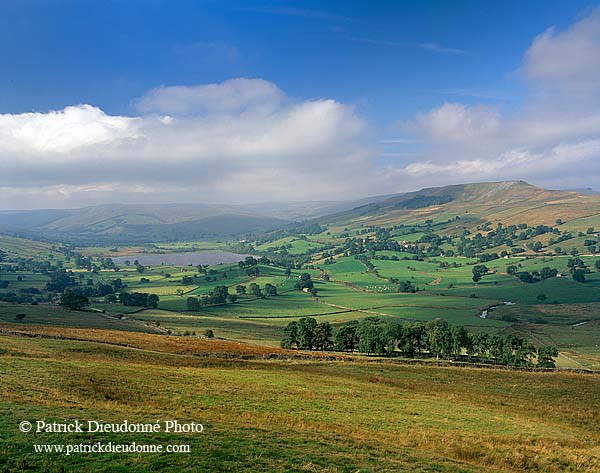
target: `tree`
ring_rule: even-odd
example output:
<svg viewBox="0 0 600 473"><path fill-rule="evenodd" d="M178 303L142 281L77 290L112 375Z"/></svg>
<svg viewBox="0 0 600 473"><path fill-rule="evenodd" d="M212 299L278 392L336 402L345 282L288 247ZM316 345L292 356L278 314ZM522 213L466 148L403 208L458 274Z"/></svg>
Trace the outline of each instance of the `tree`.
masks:
<svg viewBox="0 0 600 473"><path fill-rule="evenodd" d="M600 271L600 259L596 259L594 264L597 271Z"/></svg>
<svg viewBox="0 0 600 473"><path fill-rule="evenodd" d="M450 351L449 355L453 358L459 357L462 353L463 348L468 351L471 346L471 338L470 338L467 330L463 327L451 326L450 329Z"/></svg>
<svg viewBox="0 0 600 473"><path fill-rule="evenodd" d="M483 361L487 361L490 359L489 352L491 342L491 338L489 334L482 332L480 332L471 337L472 343L472 348L468 355L476 356Z"/></svg>
<svg viewBox="0 0 600 473"><path fill-rule="evenodd" d="M537 354L538 355L537 366L541 368L555 368L555 362L554 358L558 357L558 350L553 346L543 346L538 349Z"/></svg>
<svg viewBox="0 0 600 473"><path fill-rule="evenodd" d="M424 327L422 323L408 323L403 326L401 337L397 345L404 355L411 356L415 355L417 353L421 352L424 347L425 339Z"/></svg>
<svg viewBox="0 0 600 473"><path fill-rule="evenodd" d="M540 294L537 296L537 300L542 303L547 299L547 296L544 294Z"/></svg>
<svg viewBox="0 0 600 473"><path fill-rule="evenodd" d="M245 295L246 293L246 286L242 285L237 285L236 288L236 293L240 296Z"/></svg>
<svg viewBox="0 0 600 473"><path fill-rule="evenodd" d="M84 308L90 304L89 299L78 291L71 290L67 289L61 297L60 305L72 310L80 310Z"/></svg>
<svg viewBox="0 0 600 473"><path fill-rule="evenodd" d="M472 278L475 283L478 283L482 278L488 271L488 268L484 265L476 265L472 268L472 272L473 276Z"/></svg>
<svg viewBox="0 0 600 473"><path fill-rule="evenodd" d="M249 293L253 296L258 298L262 298L263 294L261 290L259 285L256 283L251 283L248 287Z"/></svg>
<svg viewBox="0 0 600 473"><path fill-rule="evenodd" d="M212 291L209 296L209 304L222 304L226 303L229 295L227 286L220 285L215 287Z"/></svg>
<svg viewBox="0 0 600 473"><path fill-rule="evenodd" d="M554 277L556 277L558 273L558 270L548 267L543 267L540 272L540 276L543 280L548 279Z"/></svg>
<svg viewBox="0 0 600 473"><path fill-rule="evenodd" d="M158 304L159 300L159 296L155 294L148 294L147 303L148 306L154 308L156 308Z"/></svg>
<svg viewBox="0 0 600 473"><path fill-rule="evenodd" d="M436 319L430 321L425 324L425 333L426 333L429 350L437 358L442 357L446 357L452 352L452 341L448 322L440 319Z"/></svg>
<svg viewBox="0 0 600 473"><path fill-rule="evenodd" d="M296 321L292 321L284 328L284 332L285 336L281 343L282 348L298 348L298 325Z"/></svg>
<svg viewBox="0 0 600 473"><path fill-rule="evenodd" d="M204 334L206 338L214 338L214 333L212 329L207 329L204 333Z"/></svg>
<svg viewBox="0 0 600 473"><path fill-rule="evenodd" d="M507 265L506 271L508 275L515 275L518 271L518 270L517 266L513 265L509 265L508 267Z"/></svg>
<svg viewBox="0 0 600 473"><path fill-rule="evenodd" d="M533 283L534 281L532 274L527 271L525 271L517 273L518 278L523 282L526 283Z"/></svg>
<svg viewBox="0 0 600 473"><path fill-rule="evenodd" d="M311 290L314 286L314 284L309 273L303 273L300 277L300 279L295 285L296 288L300 290L307 289Z"/></svg>
<svg viewBox="0 0 600 473"><path fill-rule="evenodd" d="M356 350L359 341L357 332L358 326L358 320L354 320L340 326L335 335L335 349L342 351L352 351Z"/></svg>
<svg viewBox="0 0 600 473"><path fill-rule="evenodd" d="M323 322L316 325L314 332L314 347L318 350L326 350L330 349L333 344L332 339L332 330L331 326L329 322Z"/></svg>
<svg viewBox="0 0 600 473"><path fill-rule="evenodd" d="M266 283L264 287L264 293L266 297L278 296L277 295L277 287L269 283Z"/></svg>
<svg viewBox="0 0 600 473"><path fill-rule="evenodd" d="M200 305L200 301L195 297L188 297L186 302L187 304L187 310L192 311L196 311L200 310L201 306Z"/></svg>
<svg viewBox="0 0 600 473"><path fill-rule="evenodd" d="M376 354L381 354L385 353L386 342L383 331L383 325L378 317L368 317L359 321L358 332L359 341L358 350L361 352L369 354L373 353Z"/></svg>
<svg viewBox="0 0 600 473"><path fill-rule="evenodd" d="M22 322L23 320L26 316L26 314L20 313L15 315L15 320L18 322Z"/></svg>
<svg viewBox="0 0 600 473"><path fill-rule="evenodd" d="M572 278L576 281L581 283L585 283L586 281L585 270L581 269L575 269L572 274Z"/></svg>
<svg viewBox="0 0 600 473"><path fill-rule="evenodd" d="M304 317L299 319L297 323L297 341L299 349L312 349L314 345L315 330L317 325L317 321L311 317Z"/></svg>

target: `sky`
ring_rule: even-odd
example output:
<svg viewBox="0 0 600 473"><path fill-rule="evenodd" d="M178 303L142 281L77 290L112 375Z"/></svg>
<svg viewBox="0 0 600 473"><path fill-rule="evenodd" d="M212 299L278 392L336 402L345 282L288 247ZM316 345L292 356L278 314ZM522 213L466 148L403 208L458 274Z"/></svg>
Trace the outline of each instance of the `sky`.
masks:
<svg viewBox="0 0 600 473"><path fill-rule="evenodd" d="M456 183L521 179L549 189L600 188L600 1L288 1L36 0L3 0L0 4L0 209L69 208L112 202L248 202L352 199Z"/></svg>

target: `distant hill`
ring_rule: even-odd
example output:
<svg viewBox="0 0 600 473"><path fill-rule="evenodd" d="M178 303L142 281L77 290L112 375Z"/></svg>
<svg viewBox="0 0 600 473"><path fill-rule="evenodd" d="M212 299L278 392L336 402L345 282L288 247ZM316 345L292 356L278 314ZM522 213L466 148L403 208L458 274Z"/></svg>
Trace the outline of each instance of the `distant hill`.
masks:
<svg viewBox="0 0 600 473"><path fill-rule="evenodd" d="M188 240L208 238L234 237L269 230L287 223L285 220L258 214L235 206L199 204L132 205L114 204L87 207L79 209L59 210L11 211L0 212L0 230L34 236L57 237L87 243L96 242L117 243L144 242L174 240Z"/></svg>
<svg viewBox="0 0 600 473"><path fill-rule="evenodd" d="M374 225L388 227L397 224L428 220L458 219L455 226L470 228L488 222L505 224L554 225L557 220L578 222L579 228L585 230L592 222L589 218L600 216L600 195L570 191L545 190L522 181L491 182L464 184L427 188L412 192L377 196L346 202L327 201L267 203L239 205L211 204L187 204L137 205L111 204L63 210L0 211L0 231L34 237L58 238L88 244L95 243L116 244L139 243L174 240L187 240L225 238L244 238L277 229L296 221L307 221L330 226L347 226Z"/></svg>

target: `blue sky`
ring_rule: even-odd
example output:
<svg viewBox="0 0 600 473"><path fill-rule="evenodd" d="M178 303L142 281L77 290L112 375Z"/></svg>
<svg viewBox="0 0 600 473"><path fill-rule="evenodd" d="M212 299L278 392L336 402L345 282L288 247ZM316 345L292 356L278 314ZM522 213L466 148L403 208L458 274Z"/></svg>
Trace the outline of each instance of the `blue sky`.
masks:
<svg viewBox="0 0 600 473"><path fill-rule="evenodd" d="M365 159L363 165L397 175L397 180L373 177L373 183L356 188L357 197L382 191L400 191L421 183L441 183L440 177L413 179L415 175L432 171L423 164L438 166L436 174L450 174L449 181L494 178L478 171L476 160L497 159L500 154L525 149L531 155L546 156L565 142L575 145L595 139L596 128L584 137L567 135L533 143L523 140L500 144L493 138L493 152L473 155L465 151L490 149L490 143L467 143L463 149L452 149L458 139L430 126L438 109L445 123L461 117L480 132L499 122L522 120L532 124L531 110L566 110L587 122L592 122L580 100L551 105L538 99L550 93L549 78L564 85L564 77L546 73L546 64L534 70L530 66L546 53L544 49L529 61L527 54L537 37L553 27L551 40L575 49L577 43L559 35L587 18L594 18L598 2L586 1L387 1L272 2L162 1L95 1L7 0L0 3L0 116L26 118L23 114L36 111L36 123L50 112L85 103L110 117L141 117L139 103L152 89L179 86L196 87L241 78L266 81L284 94L276 109L330 100L344 107L334 113L342 128L338 136L355 144L326 165L334 168ZM56 205L71 205L77 184L93 201L108 198L106 192L128 199L136 197L121 191L105 176L95 183L88 177L79 182L70 171L45 180L25 169L11 170L13 182L0 182L0 186L15 187L14 180L31 178L28 189L35 189L47 198L50 187L63 186L63 201L57 193ZM212 159L197 161L210 176L214 170L215 182L202 181L216 200L246 200L251 172L233 157L231 167L243 171L241 192L227 192L226 175L211 166ZM342 186L331 192L297 193L299 198L349 198L348 189ZM532 174L529 168L521 176L542 184L559 186L557 174ZM190 200L189 194L168 191L164 200ZM564 186L593 185L580 176L573 176ZM85 161L104 154L101 146L82 154ZM148 178L134 183L140 190L157 182L150 172ZM249 157L257 167L279 167L275 161L256 163L257 157ZM583 25L581 35L593 44L597 38ZM474 162L472 174L465 172L460 160ZM437 154L450 147L453 155L446 161ZM186 186L173 175L170 187ZM288 198L278 189L273 189L274 199ZM0 150L0 159L9 160L9 152ZM282 176L290 162L281 160ZM321 152L328 152L333 145L329 140ZM170 110L145 110L171 115ZM522 177L503 172L498 177ZM278 174L263 173L263 180ZM347 131L356 124L361 131ZM408 174L400 172L415 164ZM446 103L460 106L443 108Z"/></svg>
<svg viewBox="0 0 600 473"><path fill-rule="evenodd" d="M375 124L382 125L436 105L442 100L459 98L465 102L491 102L515 108L524 87L517 74L523 54L533 37L552 25L564 28L596 3L588 1L489 1L369 2L365 1L307 2L129 1L43 1L9 0L0 4L0 54L3 64L0 80L0 106L3 113L55 109L78 103L93 103L109 113L131 114L130 100L159 85L192 85L217 82L236 77L262 78L274 82L290 95L305 99L326 97L357 105ZM421 48L419 44L436 44L441 50ZM465 54L446 53L443 48L460 50Z"/></svg>

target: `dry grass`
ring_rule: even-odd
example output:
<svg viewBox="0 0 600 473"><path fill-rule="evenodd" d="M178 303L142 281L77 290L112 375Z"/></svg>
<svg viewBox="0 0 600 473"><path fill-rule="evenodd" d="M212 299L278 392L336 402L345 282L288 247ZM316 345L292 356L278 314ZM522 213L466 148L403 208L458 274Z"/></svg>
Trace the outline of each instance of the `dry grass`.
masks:
<svg viewBox="0 0 600 473"><path fill-rule="evenodd" d="M34 336L85 341L91 341L166 353L197 355L212 353L248 355L261 355L273 353L286 353L285 350L275 348L214 339L147 334L110 330L72 328L64 327L56 327L41 325L23 325L0 323L0 333L36 337Z"/></svg>

